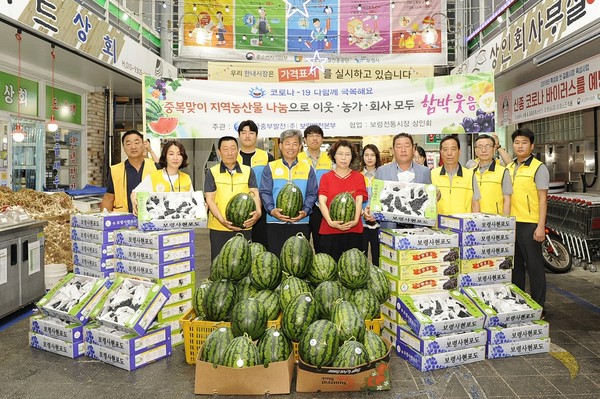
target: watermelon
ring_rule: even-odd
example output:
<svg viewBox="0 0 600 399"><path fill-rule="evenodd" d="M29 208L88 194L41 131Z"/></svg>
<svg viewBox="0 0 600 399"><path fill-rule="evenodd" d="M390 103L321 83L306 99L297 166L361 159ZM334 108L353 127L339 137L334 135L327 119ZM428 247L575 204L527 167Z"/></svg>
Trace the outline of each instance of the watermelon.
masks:
<svg viewBox="0 0 600 399"><path fill-rule="evenodd" d="M364 320L356 306L351 302L342 300L338 300L334 304L331 314L331 321L338 327L340 342L343 342L352 339L362 342L363 340L366 328Z"/></svg>
<svg viewBox="0 0 600 399"><path fill-rule="evenodd" d="M206 339L203 345L200 360L219 365L224 365L223 360L226 348L234 338L234 336L230 328L226 327L219 327L211 332Z"/></svg>
<svg viewBox="0 0 600 399"><path fill-rule="evenodd" d="M302 209L304 200L301 190L297 185L290 181L288 181L281 189L278 194L276 200L276 208L280 209L282 214L291 218L297 217L299 213Z"/></svg>
<svg viewBox="0 0 600 399"><path fill-rule="evenodd" d="M220 252L220 259L217 265L218 267L218 274L221 278L236 281L241 279L247 275L251 266L251 256L249 243L242 234L237 234L226 242Z"/></svg>
<svg viewBox="0 0 600 399"><path fill-rule="evenodd" d="M254 296L259 292L253 285L248 275L241 280L236 283L236 292L235 303L239 302Z"/></svg>
<svg viewBox="0 0 600 399"><path fill-rule="evenodd" d="M330 321L321 319L310 324L304 332L299 342L298 353L301 359L306 363L317 367L326 366L330 366L338 353L339 345L339 339L336 326Z"/></svg>
<svg viewBox="0 0 600 399"><path fill-rule="evenodd" d="M366 351L370 362L380 359L385 356L388 351L388 347L384 340L377 334L371 330L367 330L364 337L363 342Z"/></svg>
<svg viewBox="0 0 600 399"><path fill-rule="evenodd" d="M376 296L373 292L368 289L355 289L352 295L352 301L356 306L358 310L362 316L364 320L371 320L380 317L380 304Z"/></svg>
<svg viewBox="0 0 600 399"><path fill-rule="evenodd" d="M292 344L284 335L281 331L275 328L268 328L258 342L257 347L261 363L265 365L265 367L272 362L284 361L288 359L292 352Z"/></svg>
<svg viewBox="0 0 600 399"><path fill-rule="evenodd" d="M335 260L329 255L325 253L318 253L314 255L312 264L306 277L307 280L311 283L317 285L324 281L335 280L337 279L337 264Z"/></svg>
<svg viewBox="0 0 600 399"><path fill-rule="evenodd" d="M367 284L367 288L372 291L375 295L379 303L382 304L386 302L390 295L390 285L386 275L383 270L371 264L369 268L370 272L370 276Z"/></svg>
<svg viewBox="0 0 600 399"><path fill-rule="evenodd" d="M258 255L261 253L266 251L266 249L264 245L260 243L256 242L250 242L250 245L251 257L253 261L256 257Z"/></svg>
<svg viewBox="0 0 600 399"><path fill-rule="evenodd" d="M228 346L225 351L223 362L226 367L237 368L251 367L260 364L260 360L258 350L248 335L244 334L245 335L234 338Z"/></svg>
<svg viewBox="0 0 600 399"><path fill-rule="evenodd" d="M334 196L329 206L329 210L331 221L340 221L344 223L354 220L356 213L356 204L354 199L351 193L347 192L342 192Z"/></svg>
<svg viewBox="0 0 600 399"><path fill-rule="evenodd" d="M211 262L209 280L212 281L218 281L222 279L223 278L219 275L220 269L220 264L221 258L219 252Z"/></svg>
<svg viewBox="0 0 600 399"><path fill-rule="evenodd" d="M207 290L210 286L212 282L208 280L202 282L199 286L196 287L192 303L195 314L199 317L204 317L204 311L202 307L202 301L205 294Z"/></svg>
<svg viewBox="0 0 600 399"><path fill-rule="evenodd" d="M303 333L310 324L317 320L317 315L316 304L311 294L301 294L296 296L283 311L282 322L282 330L288 339L295 342L299 341Z"/></svg>
<svg viewBox="0 0 600 399"><path fill-rule="evenodd" d="M308 274L313 262L314 253L309 241L304 236L302 233L298 233L285 241L282 247L280 258L283 271L293 276L303 278L308 275Z"/></svg>
<svg viewBox="0 0 600 399"><path fill-rule="evenodd" d="M263 305L257 300L253 298L249 298L235 304L231 312L231 329L235 337L246 334L252 338L252 340L257 340L263 335L267 327L267 316Z"/></svg>
<svg viewBox="0 0 600 399"><path fill-rule="evenodd" d="M267 315L268 320L275 320L278 318L280 311L279 299L279 295L275 292L270 290L262 290L257 293L252 296L252 297L260 302L263 306Z"/></svg>
<svg viewBox="0 0 600 399"><path fill-rule="evenodd" d="M213 321L226 321L229 319L230 313L235 303L236 289L235 283L224 279L212 283L207 289L204 295L202 303L202 307L206 316L206 320Z"/></svg>
<svg viewBox="0 0 600 399"><path fill-rule="evenodd" d="M231 197L226 206L225 213L226 220L232 223L234 227L244 228L243 223L251 217L252 212L256 211L256 204L254 200L254 193L239 193Z"/></svg>
<svg viewBox="0 0 600 399"><path fill-rule="evenodd" d="M325 281L318 285L314 292L314 297L317 304L317 309L319 317L325 319L330 319L330 315L331 309L335 301L343 298L342 284L337 281Z"/></svg>
<svg viewBox="0 0 600 399"><path fill-rule="evenodd" d="M345 251L340 257L338 263L338 273L340 282L346 287L352 289L362 288L367 285L370 275L368 260L362 251L356 248Z"/></svg>
<svg viewBox="0 0 600 399"><path fill-rule="evenodd" d="M286 308L289 303L298 295L304 293L312 293L309 284L305 281L297 277L290 276L285 279L281 284L279 294L279 300L280 306L282 310Z"/></svg>
<svg viewBox="0 0 600 399"><path fill-rule="evenodd" d="M368 355L364 345L357 341L353 340L350 340L345 342L339 349L338 353L333 362L333 367L344 368L351 368L368 363L369 361Z"/></svg>
<svg viewBox="0 0 600 399"><path fill-rule="evenodd" d="M252 262L251 268L249 273L249 277L254 287L260 290L268 289L271 290L275 289L281 282L282 272L280 262L276 255L270 252L263 252L255 257Z"/></svg>

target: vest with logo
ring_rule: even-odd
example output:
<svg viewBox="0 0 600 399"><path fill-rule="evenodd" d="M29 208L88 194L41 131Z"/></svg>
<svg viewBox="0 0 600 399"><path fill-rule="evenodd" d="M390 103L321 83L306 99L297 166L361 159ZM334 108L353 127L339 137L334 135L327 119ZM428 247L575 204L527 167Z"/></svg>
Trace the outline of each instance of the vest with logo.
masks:
<svg viewBox="0 0 600 399"><path fill-rule="evenodd" d="M502 188L502 181L506 168L495 162L494 161L482 175L479 170L479 164L473 169L480 188L481 198L479 202L480 204L480 211L486 213L499 214L503 214L504 196Z"/></svg>
<svg viewBox="0 0 600 399"><path fill-rule="evenodd" d="M257 186L260 187L260 180L262 177L262 173L264 168L269 162L268 154L266 151L256 148L254 154L251 159L251 166L255 173L256 180L257 182ZM238 154L237 161L241 166L243 161L241 156Z"/></svg>
<svg viewBox="0 0 600 399"><path fill-rule="evenodd" d="M543 164L533 156L529 160L521 164L516 169L516 161L511 162L507 167L509 171L513 185L513 195L511 201L511 216L515 217L517 222L538 223L539 219L539 202L538 193L535 181L535 175L538 169Z"/></svg>
<svg viewBox="0 0 600 399"><path fill-rule="evenodd" d="M187 192L191 190L192 184L190 176L188 174L181 172L178 173L178 178L174 181L170 181L166 176L166 170L162 169L152 173L150 177L152 183L152 187L154 192L169 192L173 191L180 192Z"/></svg>
<svg viewBox="0 0 600 399"><path fill-rule="evenodd" d="M125 170L125 162L121 162L111 167L111 175L113 182L115 199L113 209L114 211L123 212L130 212L128 205L127 180ZM141 181L148 175L157 170L155 164L149 161L148 162L144 161Z"/></svg>
<svg viewBox="0 0 600 399"><path fill-rule="evenodd" d="M227 171L221 173L221 163L209 168L212 174L217 188L215 194L215 202L221 214L224 218L227 204L232 197L239 193L247 193L250 191L249 182L251 168L249 166L238 164L241 169L241 173L237 173L231 174ZM208 228L213 230L226 231L232 231L223 226L209 211L208 216Z"/></svg>
<svg viewBox="0 0 600 399"><path fill-rule="evenodd" d="M444 166L433 169L431 173L431 179L433 184L437 186L441 193L441 197L437 204L437 210L438 214L444 214L467 213L471 212L472 199L473 195L473 171L459 165L456 173L452 178L451 182Z"/></svg>
<svg viewBox="0 0 600 399"><path fill-rule="evenodd" d="M315 169L315 173L317 178L318 183L320 183L321 177L326 173L332 170L333 166L331 159L327 153L322 151L319 156ZM312 166L312 159L308 155L306 151L303 151L298 154L298 161L306 160Z"/></svg>
<svg viewBox="0 0 600 399"><path fill-rule="evenodd" d="M311 167L312 167L309 161L302 161L298 160L295 165L290 168L280 159L268 163L268 167L270 168L273 182L273 189L272 193L275 204L279 193L285 184L290 181L297 185L301 189L303 201L306 197L307 184ZM281 221L270 215L267 215L267 223L282 223ZM308 216L295 223L302 224L307 224L309 220Z"/></svg>

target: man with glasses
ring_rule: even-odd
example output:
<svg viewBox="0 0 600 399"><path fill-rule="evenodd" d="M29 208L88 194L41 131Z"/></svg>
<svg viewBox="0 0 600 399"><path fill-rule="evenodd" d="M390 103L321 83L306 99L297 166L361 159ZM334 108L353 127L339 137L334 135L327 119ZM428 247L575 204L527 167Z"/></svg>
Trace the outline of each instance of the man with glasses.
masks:
<svg viewBox="0 0 600 399"><path fill-rule="evenodd" d="M481 192L480 207L481 212L509 216L511 207L511 196L513 192L512 184L508 170L497 162L493 156L496 146L496 142L493 137L485 134L480 134L475 140L475 152L478 162L473 169Z"/></svg>

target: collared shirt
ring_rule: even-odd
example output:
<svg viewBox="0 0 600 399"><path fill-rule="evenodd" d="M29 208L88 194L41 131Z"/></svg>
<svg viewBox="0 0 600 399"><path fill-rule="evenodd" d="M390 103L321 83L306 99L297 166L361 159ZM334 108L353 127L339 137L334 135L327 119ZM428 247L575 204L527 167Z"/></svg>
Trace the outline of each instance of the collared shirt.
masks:
<svg viewBox="0 0 600 399"><path fill-rule="evenodd" d="M135 189L142 181L143 173L146 162L153 162L150 160L144 160L139 170L139 172L130 162L128 158L124 163L125 179L127 183L126 191L127 193L127 197L128 209L133 209L131 201L131 194ZM107 180L107 193L115 194L114 182L111 176L111 169L109 168ZM156 169L161 169L162 167L159 163L155 163Z"/></svg>
<svg viewBox="0 0 600 399"><path fill-rule="evenodd" d="M451 172L446 169L445 164L441 168L440 175L447 175L450 181L450 187L452 184L452 179L455 175L463 177L463 168L459 162L457 169ZM473 195L472 200L480 200L481 196L479 186L476 178L475 173L473 173L472 182L473 191Z"/></svg>
<svg viewBox="0 0 600 399"><path fill-rule="evenodd" d="M393 161L394 162L389 163L378 168L375 175L375 179L390 181L398 181L398 173L403 172L400 168L397 162ZM431 184L431 172L429 168L425 166L411 162L411 166L408 170L414 173L413 183Z"/></svg>
<svg viewBox="0 0 600 399"><path fill-rule="evenodd" d="M215 192L217 189L214 177L211 173L206 173L204 185L204 192ZM229 173L233 175L235 173L242 173L241 168L237 160L234 169L227 168L221 160L220 167L220 173ZM248 182L249 188L257 188L256 177L253 170L250 170L250 176Z"/></svg>
<svg viewBox="0 0 600 399"><path fill-rule="evenodd" d="M502 184L502 191L504 195L512 195L513 193L512 183L508 169L505 169L502 179L501 186ZM483 165L479 164L475 166L475 173L479 173L481 177L486 171L494 172L498 164L496 160L493 158L491 163L487 165Z"/></svg>
<svg viewBox="0 0 600 399"><path fill-rule="evenodd" d="M541 163L543 164L537 169L534 179L536 185L537 190L545 190L549 189L549 185L550 179L549 172L545 164ZM532 153L523 163L519 163L516 157L513 161L515 166L513 177L517 174L517 171L520 165L525 165L529 166L535 156Z"/></svg>

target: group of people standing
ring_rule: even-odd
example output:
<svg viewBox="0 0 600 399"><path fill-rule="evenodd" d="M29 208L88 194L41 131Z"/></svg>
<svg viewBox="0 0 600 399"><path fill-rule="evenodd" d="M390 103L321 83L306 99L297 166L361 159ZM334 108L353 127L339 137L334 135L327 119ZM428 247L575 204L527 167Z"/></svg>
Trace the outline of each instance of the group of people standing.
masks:
<svg viewBox="0 0 600 399"><path fill-rule="evenodd" d="M378 147L369 143L363 148L359 171L353 169L359 156L357 149L349 140L341 139L334 143L327 152L321 150L325 132L317 125L308 126L304 131L293 129L283 131L279 138L280 159L275 160L271 154L257 147L258 127L252 120L239 123L238 137L224 136L218 140L218 154L221 161L206 172L204 187L212 260L217 255L226 241L236 234L241 233L248 239L262 244L278 257L284 242L290 237L299 233L312 240L315 251L327 253L337 260L344 251L355 247L370 253L372 262L377 265L379 258L378 229L410 227L375 220L370 210L369 201L373 179L437 185L437 214L480 212L514 216L516 220L516 245L514 262L513 283L525 290L527 273L533 299L544 307L546 294L546 284L541 245L545 238L545 226L549 172L545 165L533 156L534 134L530 129L517 129L512 134L514 160L500 145L497 137L483 134L474 138L475 158L468 167L460 164L460 142L457 136L450 135L443 138L439 147L442 166L431 169L425 165L426 152L415 144L410 133L400 133L394 136L392 144L394 160L384 165ZM193 191L190 176L179 170L187 165L187 155L181 143L172 140L165 144L157 163L144 158L144 147L149 148L138 131L128 131L121 138L128 160L111 167L105 196L101 205L103 209L135 212L135 193L139 191ZM238 193L251 193L257 208L239 229L224 217L228 200ZM296 217L285 216L275 204L279 193L287 182L292 182L302 191L303 205ZM348 222L333 221L328 209L332 200L340 192L350 192L356 203L356 215Z"/></svg>

